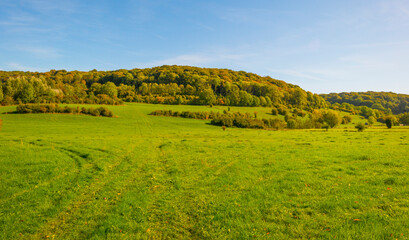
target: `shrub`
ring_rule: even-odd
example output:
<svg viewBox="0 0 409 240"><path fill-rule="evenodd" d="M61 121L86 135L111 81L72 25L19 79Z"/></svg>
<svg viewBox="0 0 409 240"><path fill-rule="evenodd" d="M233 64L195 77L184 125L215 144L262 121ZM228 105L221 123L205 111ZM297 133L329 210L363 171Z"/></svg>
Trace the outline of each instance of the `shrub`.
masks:
<svg viewBox="0 0 409 240"><path fill-rule="evenodd" d="M280 119L263 119L263 121L266 127L268 128L272 128L278 130L278 129L282 129L286 127L286 122Z"/></svg>
<svg viewBox="0 0 409 240"><path fill-rule="evenodd" d="M16 108L16 113L66 113L70 114L74 113L79 114L85 114L90 115L97 116L101 115L107 117L113 117L114 115L111 110L108 109L104 107L96 108L98 109L92 109L94 108L87 109L83 107L81 109L78 107L72 107L64 106L66 107L61 107L55 104L51 104L45 105L36 104L34 105L18 105Z"/></svg>
<svg viewBox="0 0 409 240"><path fill-rule="evenodd" d="M384 119L384 121L386 125L389 128L393 128L391 127L395 124L397 124L397 120L396 117L392 116L386 116Z"/></svg>
<svg viewBox="0 0 409 240"><path fill-rule="evenodd" d="M287 109L288 108L282 105L281 105L276 108L278 112L278 114L283 115L288 115L286 114L290 111Z"/></svg>
<svg viewBox="0 0 409 240"><path fill-rule="evenodd" d="M365 131L363 130L366 128L364 124L361 122L362 123L358 123L355 127L358 131L359 132Z"/></svg>
<svg viewBox="0 0 409 240"><path fill-rule="evenodd" d="M292 112L298 116L303 117L306 115L306 112L300 109L296 109Z"/></svg>
<svg viewBox="0 0 409 240"><path fill-rule="evenodd" d="M278 111L277 108L272 108L272 112L271 110L272 115L278 115Z"/></svg>
<svg viewBox="0 0 409 240"><path fill-rule="evenodd" d="M99 110L101 116L109 117L113 117L113 115L112 111L108 109L105 107L101 107L97 109Z"/></svg>
<svg viewBox="0 0 409 240"><path fill-rule="evenodd" d="M373 125L376 121L376 119L372 116L371 115L368 119L368 123L369 125Z"/></svg>
<svg viewBox="0 0 409 240"><path fill-rule="evenodd" d="M64 111L62 112L67 113L73 113L73 108L71 108L67 106L65 106L64 109Z"/></svg>
<svg viewBox="0 0 409 240"><path fill-rule="evenodd" d="M342 122L340 123L345 124L347 124L351 122L352 121L352 117L348 115L346 115L342 118Z"/></svg>
<svg viewBox="0 0 409 240"><path fill-rule="evenodd" d="M100 116L100 112L99 109L90 108L89 110L89 114L93 116Z"/></svg>
<svg viewBox="0 0 409 240"><path fill-rule="evenodd" d="M16 108L16 112L19 113L30 113L32 112L31 108L28 107L28 105L18 105Z"/></svg>
<svg viewBox="0 0 409 240"><path fill-rule="evenodd" d="M51 104L47 105L47 110L48 108L47 112L51 113L55 113L56 111L56 105L54 104Z"/></svg>
<svg viewBox="0 0 409 240"><path fill-rule="evenodd" d="M293 119L289 119L287 122L287 128L291 129L295 129L297 124L296 125L296 121Z"/></svg>

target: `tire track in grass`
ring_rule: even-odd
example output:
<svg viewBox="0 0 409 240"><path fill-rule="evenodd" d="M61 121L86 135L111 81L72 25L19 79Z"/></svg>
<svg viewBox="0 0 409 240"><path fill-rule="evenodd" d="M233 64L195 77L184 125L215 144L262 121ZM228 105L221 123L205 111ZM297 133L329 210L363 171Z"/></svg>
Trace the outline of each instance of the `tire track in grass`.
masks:
<svg viewBox="0 0 409 240"><path fill-rule="evenodd" d="M180 193L181 184L178 176L181 171L177 163L173 157L172 152L176 146L170 141L162 141L156 148L156 161L151 165L152 169L144 177L148 183L150 200L146 208L147 219L145 224L147 228L144 232L147 239L155 239L178 238L175 236L191 236L187 229L192 225L191 221L183 210L178 208L178 203L171 202L180 197ZM171 229L168 225L172 225Z"/></svg>
<svg viewBox="0 0 409 240"><path fill-rule="evenodd" d="M63 238L66 233L75 225L77 218L83 217L81 213L87 210L87 208L93 203L98 205L102 205L95 200L100 200L104 197L100 195L114 196L116 192L122 188L124 183L131 181L134 178L140 177L131 170L135 167L129 160L131 152L132 154L138 145L135 142L125 153L118 157L116 162L110 166L110 169L105 175L104 181L93 182L85 188L81 189L76 200L75 200L55 217L47 222L35 235L36 238L42 238L49 236L58 235ZM104 207L108 207L114 205L115 201L118 201L120 196L119 196L111 202L108 206L102 206L98 210L100 214L105 214ZM110 187L110 185L116 185L110 190L103 190ZM121 179L125 179L121 184L115 184ZM128 176L127 180L124 178ZM104 201L108 199L103 199Z"/></svg>
<svg viewBox="0 0 409 240"><path fill-rule="evenodd" d="M76 167L70 167L75 170L70 172L66 171L67 168L58 171L56 176L46 181L41 182L34 187L30 188L18 193L7 199L9 208L4 210L4 214L11 210L9 214L14 215L20 219L26 220L31 219L35 221L31 223L28 220L25 224L14 223L16 227L12 229L24 234L22 238L26 238L27 233L35 232L47 218L46 216L53 216L68 203L72 198L69 197L61 201L59 200L60 192L59 188L63 193L63 195L70 196L75 192L78 180L83 170L82 167L82 163L80 158L70 152L64 151L60 148L51 148L51 149L69 157L70 159L74 160ZM27 205L35 206L36 210L31 211L25 207ZM42 144L40 149L44 151L44 147L48 148L49 146ZM44 199L42 195L45 191L48 192ZM16 197L21 197L17 201L13 201ZM24 208L24 211L19 212L20 208ZM14 233L9 232L10 238ZM52 205L47 205L51 202L55 203ZM17 209L17 213L13 210L13 209ZM58 191L57 195L53 194ZM13 222L7 222L8 224Z"/></svg>
<svg viewBox="0 0 409 240"><path fill-rule="evenodd" d="M42 182L31 188L27 189L24 190L14 194L8 198L1 201L0 200L0 204L3 204L7 202L11 201L16 198L25 194L33 192L33 191L51 184L51 183L56 181L63 177L70 176L68 173L63 173L65 174L60 174L46 181ZM78 179L79 175L81 172L82 164L79 159L74 156L71 154L61 151L57 151L62 153L67 156L74 161L76 168L76 177L73 179ZM43 145L34 144L33 142L28 143L32 145L41 148L50 148L52 147L43 144Z"/></svg>
<svg viewBox="0 0 409 240"><path fill-rule="evenodd" d="M67 148L61 148L63 147L58 148L50 147L49 145L41 144L41 145L33 143L34 142L30 142L28 143L34 146L53 149L64 154L74 161L76 168L76 177L74 178L74 182L77 182L78 178L79 178L82 171L82 163L83 157L79 156L76 152ZM60 174L46 181L44 181L31 188L27 190L27 189L14 194L8 198L1 201L0 200L0 204L10 201L26 193L29 193L39 188L47 186L63 177L70 176L69 174L63 171L64 173L65 174ZM100 150L101 149L86 148L93 150L108 153L108 151Z"/></svg>
<svg viewBox="0 0 409 240"><path fill-rule="evenodd" d="M137 112L138 116L137 118L138 120L141 119L144 125L148 127L146 128L150 128L149 129L152 134L153 130L152 125L150 121L148 120L146 115L143 113L139 111ZM142 136L142 133L141 134Z"/></svg>
<svg viewBox="0 0 409 240"><path fill-rule="evenodd" d="M104 215L106 220L99 225L100 227L92 231L86 238L90 238L103 235L104 238L113 239L121 238L140 239L142 235L147 237L146 232L155 231L152 227L152 223L157 223L151 221L159 210L161 199L161 193L163 189L171 188L173 183L170 181L168 176L172 176L171 169L171 165L168 160L164 159L166 155L161 147L166 145L162 140L158 147L152 147L157 145L155 144L151 144L150 154L137 169L137 174L132 175L124 181L124 184L116 188L125 190L124 195L129 194L135 194L134 189L138 189L136 194L144 194L139 198L143 202L144 197L148 196L149 200L149 204L142 208L138 204L138 208L142 211L137 215L145 221L140 220L133 230L127 229L120 229L119 227L124 225L115 221L119 213L121 219L126 218L121 210L120 199L114 202L114 206L102 208L105 212L100 215ZM107 216L107 212L115 208L117 211L117 215L113 214ZM136 211L133 207L131 211ZM132 203L130 206L135 207ZM127 192L129 190L132 192Z"/></svg>

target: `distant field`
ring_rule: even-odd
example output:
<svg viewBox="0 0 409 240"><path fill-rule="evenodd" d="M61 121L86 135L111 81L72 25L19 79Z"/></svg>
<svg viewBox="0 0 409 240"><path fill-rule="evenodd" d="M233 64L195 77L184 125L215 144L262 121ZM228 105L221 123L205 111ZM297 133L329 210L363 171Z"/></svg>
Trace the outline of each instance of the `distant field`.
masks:
<svg viewBox="0 0 409 240"><path fill-rule="evenodd" d="M352 124L327 131L317 130L291 130L275 131L229 128L225 131L202 120L149 116L153 110L163 109L199 111L223 111L228 107L180 106L137 104L129 104L122 106L108 106L119 118L108 118L79 115L49 114L0 114L3 124L0 135L0 239L260 239L409 239L409 127L396 127L389 129L381 125L357 133ZM232 111L257 112L261 118L271 117L269 108L247 108L231 107ZM0 113L16 109L11 107L0 107ZM353 121L361 121L357 116Z"/></svg>

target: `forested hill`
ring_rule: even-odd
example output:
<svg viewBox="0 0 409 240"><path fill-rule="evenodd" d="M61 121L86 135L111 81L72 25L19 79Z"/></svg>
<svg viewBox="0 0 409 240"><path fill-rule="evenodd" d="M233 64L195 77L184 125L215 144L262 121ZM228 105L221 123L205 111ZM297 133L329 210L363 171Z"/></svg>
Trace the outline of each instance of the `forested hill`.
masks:
<svg viewBox="0 0 409 240"><path fill-rule="evenodd" d="M339 93L321 94L322 97L332 104L337 104L341 105L346 103L351 104L355 106L366 106L371 108L380 110L386 113L391 113L398 114L406 112L409 112L409 95L404 94L400 94L389 92L374 92L371 91L367 92L347 92Z"/></svg>
<svg viewBox="0 0 409 240"><path fill-rule="evenodd" d="M234 71L225 69L203 68L184 66L162 66L152 68L109 71L101 71L93 70L88 72L59 70L53 70L43 73L14 71L10 72L4 71L0 72L1 85L0 90L0 102L4 105L19 103L51 102L62 103L92 103L115 104L122 102L140 102L174 104L207 104L245 106L276 106L283 105L306 109L310 109L326 107L326 101L318 95L307 92L297 86L269 77L262 77L258 75L241 71Z"/></svg>

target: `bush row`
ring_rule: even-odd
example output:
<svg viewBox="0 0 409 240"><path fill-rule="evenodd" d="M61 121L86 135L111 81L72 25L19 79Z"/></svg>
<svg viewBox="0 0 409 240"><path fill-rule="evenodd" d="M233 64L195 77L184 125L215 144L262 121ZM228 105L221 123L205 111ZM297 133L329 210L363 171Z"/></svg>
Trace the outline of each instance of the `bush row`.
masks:
<svg viewBox="0 0 409 240"><path fill-rule="evenodd" d="M16 109L16 113L22 113L20 114L31 113L57 113L78 114L82 114L96 116L110 117L114 117L114 116L113 112L105 107L93 108L88 108L88 109L84 107L80 108L79 106L75 107L70 107L66 106L62 107L56 104L49 104L45 105L35 104L20 104L22 105L18 105Z"/></svg>
<svg viewBox="0 0 409 240"><path fill-rule="evenodd" d="M213 112L195 112L185 111L181 112L169 110L156 110L152 112L151 111L150 115L160 116L177 117L187 118L200 119L204 120L207 119L213 119L217 117L222 115L221 113Z"/></svg>
<svg viewBox="0 0 409 240"><path fill-rule="evenodd" d="M279 129L283 128L287 125L283 120L277 119L258 119L254 118L251 114L247 113L243 113L237 112L231 113L223 112L225 113L211 112L194 112L186 111L180 112L169 110L155 110L150 115L160 116L181 117L185 118L204 119L212 119L211 124L218 126L234 127L243 128L252 128L265 129L270 128Z"/></svg>
<svg viewBox="0 0 409 240"><path fill-rule="evenodd" d="M260 119L252 118L250 115L246 114L236 113L232 114L228 113L227 114L223 114L222 116L212 119L211 124L213 125L230 127L247 128L267 129L270 128L276 129L280 129L285 128L286 124L283 120L277 119Z"/></svg>

